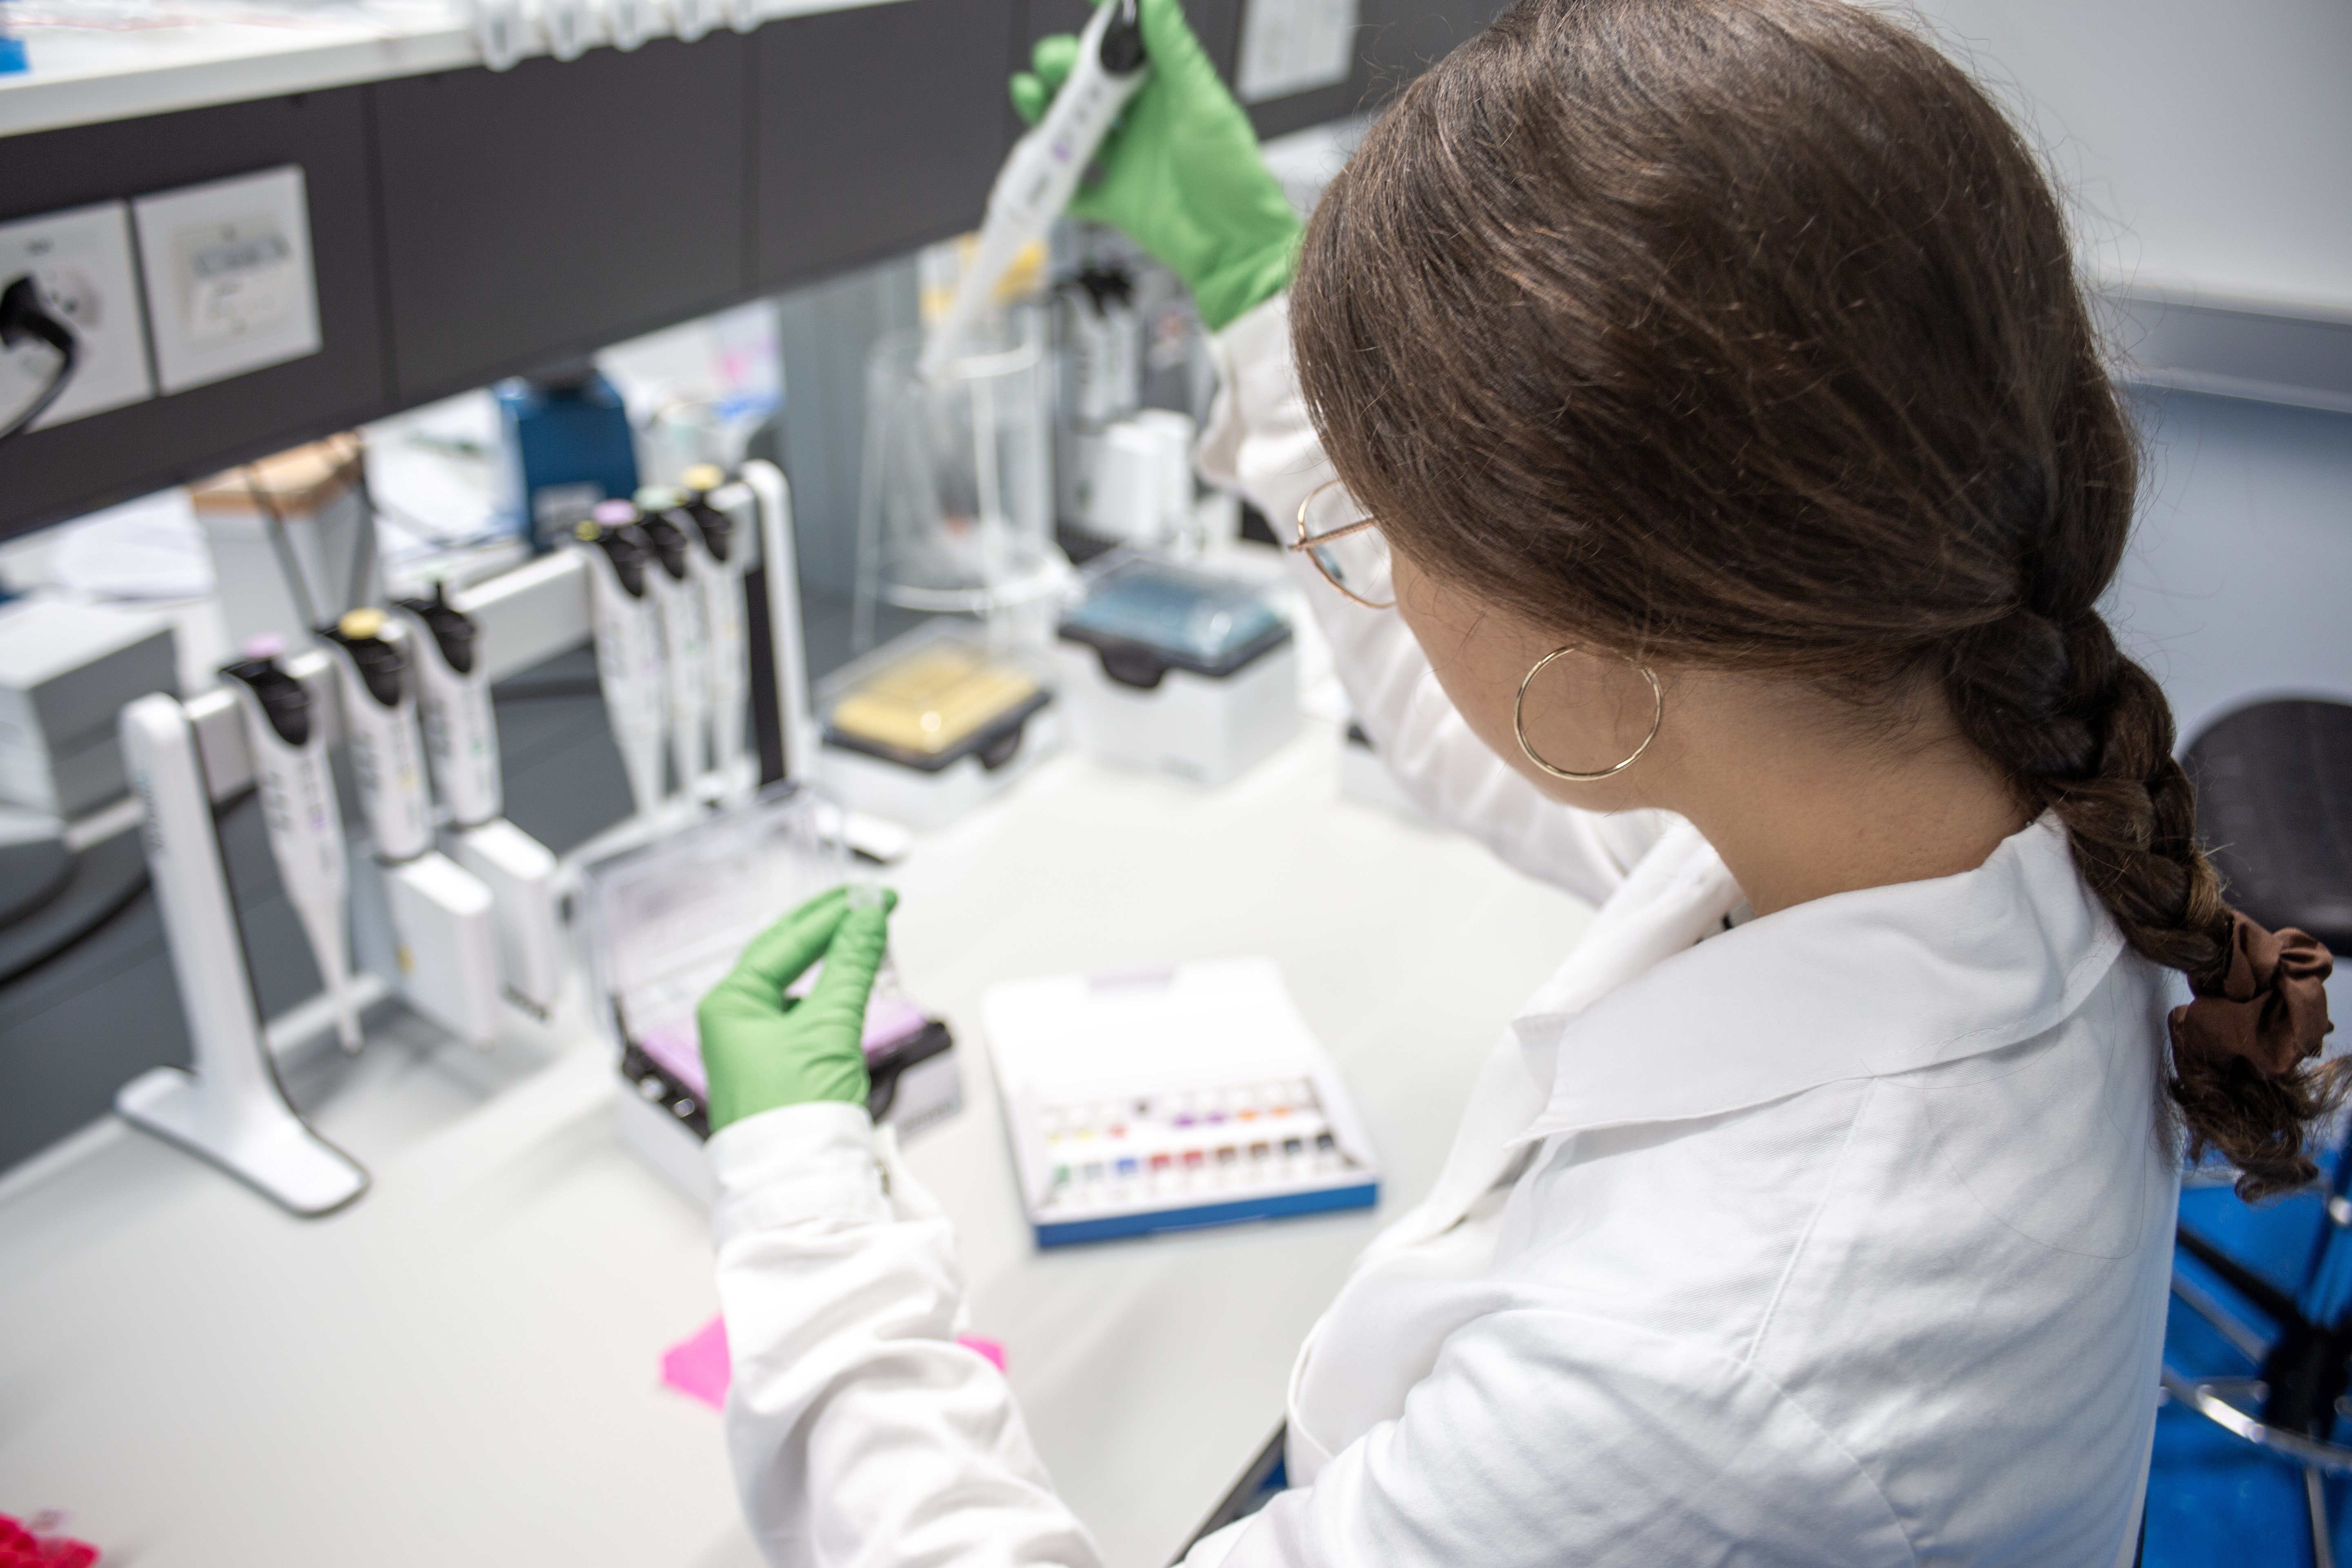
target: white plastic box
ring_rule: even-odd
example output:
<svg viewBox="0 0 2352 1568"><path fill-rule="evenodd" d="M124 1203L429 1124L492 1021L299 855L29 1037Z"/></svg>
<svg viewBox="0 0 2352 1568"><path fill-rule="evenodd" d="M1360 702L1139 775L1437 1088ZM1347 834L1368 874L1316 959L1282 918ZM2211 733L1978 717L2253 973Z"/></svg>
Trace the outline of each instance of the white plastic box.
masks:
<svg viewBox="0 0 2352 1568"><path fill-rule="evenodd" d="M1294 737L1301 729L1294 632L1260 589L1245 582L1150 556L1127 555L1089 572L1082 594L1062 620L1056 648L1057 688L1076 747L1112 763L1165 773L1213 786L1231 781Z"/></svg>

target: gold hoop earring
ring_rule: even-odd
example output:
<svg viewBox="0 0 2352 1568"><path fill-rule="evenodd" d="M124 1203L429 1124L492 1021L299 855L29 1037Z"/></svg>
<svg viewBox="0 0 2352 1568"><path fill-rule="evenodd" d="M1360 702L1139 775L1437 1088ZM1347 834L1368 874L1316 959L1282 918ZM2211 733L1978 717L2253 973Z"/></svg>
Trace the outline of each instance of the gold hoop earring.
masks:
<svg viewBox="0 0 2352 1568"><path fill-rule="evenodd" d="M1664 700L1662 685L1652 668L1628 658L1647 680L1654 694L1654 716L1647 735L1631 753L1613 766L1596 772L1577 772L1556 767L1536 752L1524 730L1524 709L1527 693L1535 678L1552 662L1575 649L1572 644L1554 650L1538 660L1521 680L1515 703L1514 722L1517 738L1527 758L1550 777L1570 782L1595 782L1610 778L1630 768L1655 740L1663 725Z"/></svg>

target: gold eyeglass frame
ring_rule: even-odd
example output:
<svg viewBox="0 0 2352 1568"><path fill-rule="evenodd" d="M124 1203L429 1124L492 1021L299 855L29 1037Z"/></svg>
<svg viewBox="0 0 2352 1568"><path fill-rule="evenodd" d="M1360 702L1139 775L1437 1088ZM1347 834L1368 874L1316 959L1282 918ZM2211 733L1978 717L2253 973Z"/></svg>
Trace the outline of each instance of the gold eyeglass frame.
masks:
<svg viewBox="0 0 2352 1568"><path fill-rule="evenodd" d="M1286 546L1289 552L1304 553L1334 589L1356 605L1372 610L1394 609L1396 601L1376 602L1365 598L1340 582L1315 552L1319 547L1370 530L1377 531L1377 520L1370 517L1319 534L1308 535L1307 521L1307 510L1321 494L1340 485L1341 481L1335 479L1316 487L1300 503L1295 519L1298 539Z"/></svg>

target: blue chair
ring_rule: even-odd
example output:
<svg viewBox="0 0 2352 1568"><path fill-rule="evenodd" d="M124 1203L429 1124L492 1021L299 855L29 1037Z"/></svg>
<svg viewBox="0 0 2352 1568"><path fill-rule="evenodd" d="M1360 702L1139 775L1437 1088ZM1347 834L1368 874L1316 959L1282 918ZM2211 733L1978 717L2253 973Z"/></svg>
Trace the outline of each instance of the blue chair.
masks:
<svg viewBox="0 0 2352 1568"><path fill-rule="evenodd" d="M2352 1153L2339 1139L2314 1187L2255 1207L2236 1199L2226 1167L2190 1172L2184 1186L2162 1381L2167 1408L2160 1413L2142 1560L2156 1566L2298 1561L2332 1568L2352 1513ZM2199 835L2211 849L2233 903L2267 927L2298 926L2352 958L2352 705L2302 700L2261 703L2227 715L2198 737L2184 759L2199 788Z"/></svg>

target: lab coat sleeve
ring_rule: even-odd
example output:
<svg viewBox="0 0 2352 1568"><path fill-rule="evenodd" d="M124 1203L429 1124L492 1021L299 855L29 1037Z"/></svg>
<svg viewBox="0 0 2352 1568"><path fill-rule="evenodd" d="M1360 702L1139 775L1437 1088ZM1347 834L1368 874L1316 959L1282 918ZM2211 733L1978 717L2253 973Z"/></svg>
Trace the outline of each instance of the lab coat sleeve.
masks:
<svg viewBox="0 0 2352 1568"><path fill-rule="evenodd" d="M1605 816L1560 805L1547 797L1486 748L1450 703L1409 628L1395 612L1366 610L1335 592L1303 557L1292 555L1293 569L1330 646L1353 711L1381 759L1410 795L1434 818L1479 839L1508 865L1597 902L1605 900L1672 820L1654 810ZM1246 496L1287 541L1300 501L1333 474L1298 390L1290 352L1287 294L1247 312L1212 340L1221 384L1197 459L1205 478Z"/></svg>
<svg viewBox="0 0 2352 1568"><path fill-rule="evenodd" d="M733 1366L726 1415L728 1443L748 1523L767 1562L778 1568L808 1563L1095 1566L1098 1555L1084 1530L1051 1489L1003 1377L978 1353L953 1342L963 1297L948 1219L894 1160L861 1106L825 1102L769 1110L720 1130L708 1146L721 1193L715 1217L718 1284Z"/></svg>
<svg viewBox="0 0 2352 1568"><path fill-rule="evenodd" d="M1368 1563L1406 1568L1476 1563L1484 1568L1583 1568L1706 1563L1752 1568L1911 1568L1917 1559L1900 1522L1871 1477L1792 1400L1755 1370L1702 1347L1580 1313L1523 1308L1486 1315L1456 1332L1396 1420L1381 1423L1330 1460L1311 1487L1278 1494L1259 1514L1196 1545L1184 1568L1349 1568Z"/></svg>

